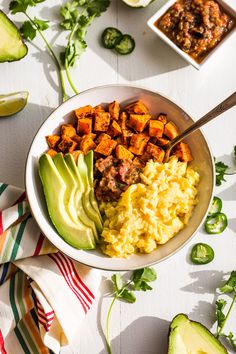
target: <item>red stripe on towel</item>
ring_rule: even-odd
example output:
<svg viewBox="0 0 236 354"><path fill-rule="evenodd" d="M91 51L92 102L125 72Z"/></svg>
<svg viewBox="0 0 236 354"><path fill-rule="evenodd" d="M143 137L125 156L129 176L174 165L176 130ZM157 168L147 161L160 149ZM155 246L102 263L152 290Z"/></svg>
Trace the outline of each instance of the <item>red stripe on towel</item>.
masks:
<svg viewBox="0 0 236 354"><path fill-rule="evenodd" d="M91 296L94 300L94 296L93 295L89 290L88 294L86 293L87 289L87 288L81 280L76 270L72 261L66 257L61 253L58 254L63 258L67 265L70 270L70 272L73 277L73 281L75 285L83 295L86 300L87 301L91 304L92 304L92 300L90 298ZM84 289L82 289L83 286ZM85 289L86 291L84 291ZM81 286L82 284L82 287Z"/></svg>
<svg viewBox="0 0 236 354"><path fill-rule="evenodd" d="M0 331L0 353L3 354L7 354L7 353L4 346L4 341L3 336L1 330Z"/></svg>
<svg viewBox="0 0 236 354"><path fill-rule="evenodd" d="M41 249L45 238L43 234L41 233L40 233L38 241L34 252L33 256L35 256L39 255Z"/></svg>
<svg viewBox="0 0 236 354"><path fill-rule="evenodd" d="M17 200L16 200L12 206L17 204L25 200L26 198L26 192L23 192Z"/></svg>
<svg viewBox="0 0 236 354"><path fill-rule="evenodd" d="M75 289L73 285L68 276L68 273L65 268L61 261L55 256L58 254L49 254L49 257L54 261L58 268L60 272L63 276L67 284L73 292L80 302L83 308L85 313L87 313L87 310L80 295L77 290L78 289Z"/></svg>

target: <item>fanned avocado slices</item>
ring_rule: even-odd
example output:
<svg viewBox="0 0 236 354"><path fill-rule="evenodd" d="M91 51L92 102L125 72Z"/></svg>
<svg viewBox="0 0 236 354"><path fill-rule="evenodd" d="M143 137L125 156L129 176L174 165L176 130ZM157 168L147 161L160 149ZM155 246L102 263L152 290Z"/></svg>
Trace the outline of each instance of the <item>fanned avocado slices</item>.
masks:
<svg viewBox="0 0 236 354"><path fill-rule="evenodd" d="M172 321L170 325L169 343L168 350L168 354L187 354L191 353L198 354L228 354L228 353L224 346L220 342L207 328L198 322L192 321L184 314L178 314Z"/></svg>
<svg viewBox="0 0 236 354"><path fill-rule="evenodd" d="M91 189L91 184L90 184L88 175L89 175L87 164L86 165L85 159L82 154L81 154L78 159L78 164L77 164L80 176L81 176L82 181L85 188L85 192L83 193L82 200L85 212L86 212L90 219L94 221L96 225L99 234L102 232L103 228L100 214L98 209L95 209L93 206L94 202L92 205L91 201L94 198L95 202L96 202L95 198L96 197L91 197L90 193L92 188Z"/></svg>
<svg viewBox="0 0 236 354"><path fill-rule="evenodd" d="M70 194L70 186L68 186L68 181L66 181L67 175L63 166L63 164L59 156L55 165L52 158L47 154L43 154L39 160L39 171L44 191L49 215L51 220L61 237L69 244L78 249L94 249L96 245L95 239L91 228L88 227L77 219L76 221L76 214L73 210L74 200L74 186L71 187L72 193L72 197ZM57 169L56 164L60 167L60 171ZM72 182L73 177L68 179Z"/></svg>
<svg viewBox="0 0 236 354"><path fill-rule="evenodd" d="M0 10L0 62L7 62L16 61L21 59L26 55L28 51L27 47L23 41L19 31L12 21L9 20L9 19L4 12Z"/></svg>

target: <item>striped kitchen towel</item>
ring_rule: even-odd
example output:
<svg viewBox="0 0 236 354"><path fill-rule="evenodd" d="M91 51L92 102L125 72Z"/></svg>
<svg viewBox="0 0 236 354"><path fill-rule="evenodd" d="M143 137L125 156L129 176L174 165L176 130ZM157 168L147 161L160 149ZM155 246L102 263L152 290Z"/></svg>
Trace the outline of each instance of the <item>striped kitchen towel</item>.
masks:
<svg viewBox="0 0 236 354"><path fill-rule="evenodd" d="M95 299L100 281L100 272L77 263L68 258L49 243L40 231L30 212L25 193L21 189L4 184L0 184L0 354L34 354L59 353L61 347L70 343L78 337L80 325Z"/></svg>

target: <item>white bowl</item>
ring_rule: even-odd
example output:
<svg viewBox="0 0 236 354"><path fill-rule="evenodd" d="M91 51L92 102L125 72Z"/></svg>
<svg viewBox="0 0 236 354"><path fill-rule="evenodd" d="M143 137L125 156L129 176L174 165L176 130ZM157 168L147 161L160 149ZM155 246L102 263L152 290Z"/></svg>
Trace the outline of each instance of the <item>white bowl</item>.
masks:
<svg viewBox="0 0 236 354"><path fill-rule="evenodd" d="M181 56L189 63L197 69L199 70L212 56L218 49L222 47L226 40L229 39L236 30L236 29L235 25L234 28L228 33L226 35L215 47L215 48L210 51L201 63L199 63L196 61L190 56L182 50L170 39L160 30L155 26L155 22L164 15L167 10L175 3L176 3L176 0L169 0L149 19L147 23L150 28L165 42L176 52ZM232 18L236 21L236 13L225 1L221 0L217 0L217 1L222 7L222 8L226 10L228 14L230 14Z"/></svg>
<svg viewBox="0 0 236 354"><path fill-rule="evenodd" d="M77 250L68 244L59 236L50 219L48 214L42 187L38 172L38 160L41 154L47 150L47 146L45 136L57 133L60 125L71 121L74 109L89 104L93 106L117 100L123 105L141 99L149 108L151 113L156 114L162 112L167 113L169 119L173 120L177 125L181 131L193 123L192 119L181 108L171 101L157 93L141 88L117 85L108 85L89 89L71 98L56 109L46 120L40 128L34 138L28 154L25 177L26 190L31 210L34 217L45 236L61 251L75 260L92 267L110 270L122 271L140 268L154 264L163 260L172 255L184 245L193 235L198 229L204 220L211 202L214 183L214 163L207 143L202 133L198 131L189 136L186 141L191 148L194 159L192 165L197 167L201 178L199 186L199 201L187 226L172 239L164 245L158 246L158 249L149 254L136 254L127 259L110 258L104 255L99 249L92 251Z"/></svg>

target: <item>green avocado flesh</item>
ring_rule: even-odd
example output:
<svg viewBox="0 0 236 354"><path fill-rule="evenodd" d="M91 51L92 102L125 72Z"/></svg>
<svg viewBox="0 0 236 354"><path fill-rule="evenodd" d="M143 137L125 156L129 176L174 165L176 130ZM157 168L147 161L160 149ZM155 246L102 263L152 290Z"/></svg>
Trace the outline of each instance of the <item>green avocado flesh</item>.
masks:
<svg viewBox="0 0 236 354"><path fill-rule="evenodd" d="M92 197L91 194L91 187L89 181L88 174L89 176L87 165L85 161L85 159L81 154L78 159L78 170L85 188L85 192L83 193L82 200L83 206L85 211L91 220L92 219L95 223L99 234L101 233L103 228L101 219L100 215L97 211L93 206L96 202L94 195L94 193ZM91 198L93 201L93 203L91 203Z"/></svg>
<svg viewBox="0 0 236 354"><path fill-rule="evenodd" d="M93 232L93 234L97 241L99 240L97 231L96 226L93 220L90 219L86 213L83 207L82 198L84 192L85 192L83 184L77 167L74 160L73 156L70 154L66 154L64 158L65 162L67 165L74 179L74 181L76 185L76 190L74 198L75 198L75 207L77 214L78 217L86 226L91 228Z"/></svg>
<svg viewBox="0 0 236 354"><path fill-rule="evenodd" d="M20 33L16 26L10 21L3 11L0 10L0 62L7 62L19 60L23 58L27 53L28 49L27 47L22 40Z"/></svg>
<svg viewBox="0 0 236 354"><path fill-rule="evenodd" d="M97 201L94 194L93 183L93 151L91 150L85 155L84 160L87 166L88 185L90 189L89 194L90 203L98 215L102 224L103 221L98 207Z"/></svg>
<svg viewBox="0 0 236 354"><path fill-rule="evenodd" d="M54 160L47 154L43 154L39 160L39 172L43 187L47 205L49 215L60 236L68 243L74 247L80 249L95 249L96 244L92 229L83 224L77 216L75 206L76 183L61 154L57 154L54 158Z"/></svg>
<svg viewBox="0 0 236 354"><path fill-rule="evenodd" d="M228 353L221 343L219 341L206 327L199 323L189 320L187 316L183 314L178 314L172 321L170 327L168 354L226 354Z"/></svg>

